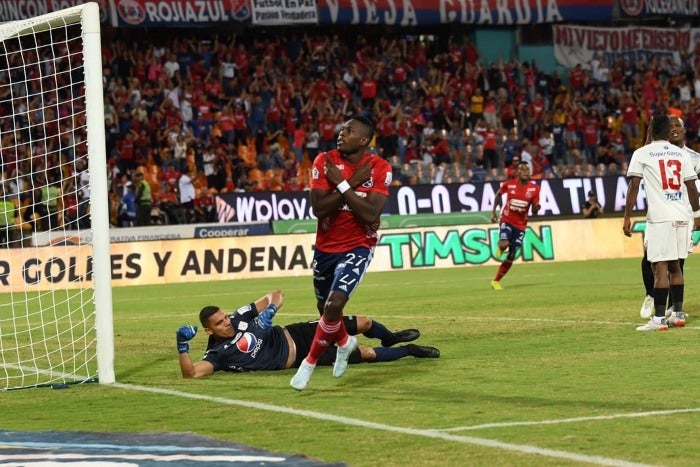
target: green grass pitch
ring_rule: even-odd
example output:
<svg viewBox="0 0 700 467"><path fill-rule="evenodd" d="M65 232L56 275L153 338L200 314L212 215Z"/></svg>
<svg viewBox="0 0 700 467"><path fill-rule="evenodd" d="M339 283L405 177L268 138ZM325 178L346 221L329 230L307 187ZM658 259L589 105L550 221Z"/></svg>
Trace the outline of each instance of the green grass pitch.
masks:
<svg viewBox="0 0 700 467"><path fill-rule="evenodd" d="M347 314L367 314L395 330L416 326L423 334L417 342L438 347L443 355L437 360L405 359L392 363L352 365L338 381L331 376L331 368L318 367L306 391L298 393L288 385L294 370L238 374L218 373L205 380L182 380L177 362L174 331L182 324L196 324L198 309L212 303L231 310L277 288L286 292L286 301L275 321L279 325L317 317L310 277L118 288L113 291L117 384L112 387L91 383L59 391L43 388L4 392L1 428L13 430L79 430L139 432L191 432L280 452L304 454L315 459L359 466L458 465L540 466L547 465L700 465L700 271L695 254L686 261L686 311L691 315L687 328L654 333L636 333L643 292L638 259L529 264L517 261L502 282L505 290L497 292L489 288L496 266L369 273L346 307ZM191 343L193 357L202 356L207 336L202 331Z"/></svg>

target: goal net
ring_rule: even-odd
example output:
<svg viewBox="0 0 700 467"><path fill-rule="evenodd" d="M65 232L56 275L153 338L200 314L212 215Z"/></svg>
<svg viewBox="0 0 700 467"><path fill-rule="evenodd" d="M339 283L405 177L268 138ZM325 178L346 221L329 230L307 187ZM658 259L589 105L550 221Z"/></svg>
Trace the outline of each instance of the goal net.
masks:
<svg viewBox="0 0 700 467"><path fill-rule="evenodd" d="M107 181L105 146L99 11L94 2L25 20L0 24L0 160L3 168L0 186L0 387L7 389L93 381L114 382Z"/></svg>

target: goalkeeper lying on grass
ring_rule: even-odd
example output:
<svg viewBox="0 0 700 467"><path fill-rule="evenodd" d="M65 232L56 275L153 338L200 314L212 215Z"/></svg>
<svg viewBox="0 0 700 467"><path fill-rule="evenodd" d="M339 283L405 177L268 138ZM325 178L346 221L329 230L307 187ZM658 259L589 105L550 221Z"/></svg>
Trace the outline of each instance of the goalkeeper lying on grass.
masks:
<svg viewBox="0 0 700 467"><path fill-rule="evenodd" d="M206 352L202 360L194 363L190 357L188 343L197 333L197 326L181 326L176 333L180 368L184 378L202 378L220 370L236 372L260 370L281 370L298 367L307 354L313 339L317 321L297 323L284 326L273 326L272 319L283 302L283 292L274 290L254 302L240 308L230 315L215 306L204 307L199 314L200 321L209 338ZM391 347L397 343L413 341L420 336L419 330L409 329L392 333L381 324L365 316L344 317L347 330L351 335L362 334L367 337L380 339L382 346L372 348L361 344L350 356L349 363L393 361L408 356L420 358L438 358L440 353L436 348L411 344L398 347ZM337 348L332 345L319 361L319 365L332 365Z"/></svg>

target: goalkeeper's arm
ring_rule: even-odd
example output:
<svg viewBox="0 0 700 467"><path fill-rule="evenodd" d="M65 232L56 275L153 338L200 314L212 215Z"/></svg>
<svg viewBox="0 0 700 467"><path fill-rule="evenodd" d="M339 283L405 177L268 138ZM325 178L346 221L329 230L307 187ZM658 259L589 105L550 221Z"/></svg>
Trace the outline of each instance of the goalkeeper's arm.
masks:
<svg viewBox="0 0 700 467"><path fill-rule="evenodd" d="M283 293L279 290L268 293L267 295L256 301L256 306L258 313L258 317L256 320L259 326L264 329L268 329L272 327L272 321L276 313L283 302Z"/></svg>
<svg viewBox="0 0 700 467"><path fill-rule="evenodd" d="M256 308L259 314L260 313L265 310L268 306L272 304L278 309L282 306L284 299L284 295L282 291L276 290L270 292L264 296L255 301Z"/></svg>
<svg viewBox="0 0 700 467"><path fill-rule="evenodd" d="M214 373L214 367L210 362L203 360L193 363L188 352L179 354L179 362L182 375L184 379L194 379L208 376Z"/></svg>
<svg viewBox="0 0 700 467"><path fill-rule="evenodd" d="M179 355L179 363L182 375L184 379L199 378L210 375L214 372L214 367L211 363L203 360L193 364L189 352L189 341L194 338L197 333L197 326L182 326L176 331L177 348Z"/></svg>

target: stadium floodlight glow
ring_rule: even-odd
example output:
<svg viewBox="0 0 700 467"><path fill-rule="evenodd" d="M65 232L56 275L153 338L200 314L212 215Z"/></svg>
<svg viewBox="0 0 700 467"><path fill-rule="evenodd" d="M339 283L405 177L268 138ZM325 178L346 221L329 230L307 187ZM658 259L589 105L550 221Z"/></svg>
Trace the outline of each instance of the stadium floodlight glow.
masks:
<svg viewBox="0 0 700 467"><path fill-rule="evenodd" d="M0 388L7 389L97 381L106 384L115 382L107 171L105 141L99 8L97 3L92 2L37 17L0 24L0 142L3 175L0 184L0 220L11 220L0 226L0 355Z"/></svg>

